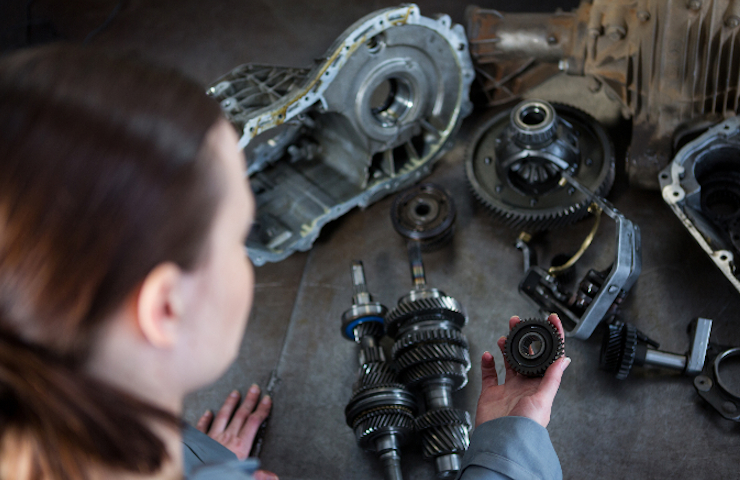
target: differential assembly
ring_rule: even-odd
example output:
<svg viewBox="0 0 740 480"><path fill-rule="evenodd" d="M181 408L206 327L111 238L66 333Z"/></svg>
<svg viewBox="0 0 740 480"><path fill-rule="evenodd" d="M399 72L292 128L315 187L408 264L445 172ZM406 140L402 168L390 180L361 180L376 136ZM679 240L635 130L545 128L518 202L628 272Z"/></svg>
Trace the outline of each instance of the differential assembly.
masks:
<svg viewBox="0 0 740 480"><path fill-rule="evenodd" d="M507 338L505 346L505 357L512 369L523 375L535 377L544 375L548 367L564 354L564 342L556 327L547 321L528 319L520 322L512 329Z"/></svg>
<svg viewBox="0 0 740 480"><path fill-rule="evenodd" d="M534 232L547 230L574 222L586 215L590 201L588 197L571 186L561 184L561 172L566 173L598 196L605 196L613 184L615 172L613 145L603 127L586 113L569 106L548 103L542 100L527 100L508 111L501 112L483 123L473 137L466 159L466 172L475 196L499 218L512 228Z"/></svg>
<svg viewBox="0 0 740 480"><path fill-rule="evenodd" d="M416 430L422 435L424 458L434 459L438 478L449 479L456 477L461 465L462 456L469 445L469 433L472 423L467 411L454 408L452 400L452 392L460 389L467 384L467 373L471 367L468 342L461 330L467 322L467 316L461 304L455 299L436 289L427 286L418 242L410 241L409 246L410 259L414 289L399 300L397 307L387 314L385 320L386 332L395 340L392 355L399 371L399 377L403 383L423 393L427 411L415 419Z"/></svg>
<svg viewBox="0 0 740 480"><path fill-rule="evenodd" d="M249 160L248 173L257 203L256 221L247 243L250 258L257 265L281 260L295 251L309 250L325 224L358 206L363 208L391 193L410 185L429 173L433 164L448 147L462 120L473 109L467 93L475 76L464 30L446 15L430 18L422 16L417 5L407 4L399 7L383 9L360 19L340 36L312 70L258 65L242 65L212 84L207 92L219 101L226 116L242 135L239 143Z"/></svg>
<svg viewBox="0 0 740 480"><path fill-rule="evenodd" d="M404 385L398 382L393 365L386 361L384 352L378 340L384 336L383 315L388 311L382 304L375 302L367 291L362 263L356 260L352 265L352 276L354 291L352 307L343 314L341 331L344 337L355 342L360 346L359 355L360 367L351 398L345 410L347 424L353 429L359 445L366 450L376 453L383 464L386 480L402 480L400 448L410 439L414 431L414 417L417 411L415 398Z"/></svg>

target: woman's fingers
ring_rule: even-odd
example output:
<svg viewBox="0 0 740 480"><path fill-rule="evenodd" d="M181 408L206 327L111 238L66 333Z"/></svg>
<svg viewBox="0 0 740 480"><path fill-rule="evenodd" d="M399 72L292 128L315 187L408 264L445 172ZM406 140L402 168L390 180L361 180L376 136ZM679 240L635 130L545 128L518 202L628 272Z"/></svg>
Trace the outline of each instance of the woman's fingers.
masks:
<svg viewBox="0 0 740 480"><path fill-rule="evenodd" d="M517 316L512 316L509 321L509 327L510 331L512 329L521 321L519 317Z"/></svg>
<svg viewBox="0 0 740 480"><path fill-rule="evenodd" d="M234 414L233 417L229 423L227 429L233 435L238 435L242 428L245 422L253 411L259 400L260 390L259 386L253 384L248 391L244 400Z"/></svg>
<svg viewBox="0 0 740 480"><path fill-rule="evenodd" d="M272 403L270 395L267 395L262 398L257 407L249 416L238 435L243 441L249 445L249 451L260 426L268 417L271 409Z"/></svg>
<svg viewBox="0 0 740 480"><path fill-rule="evenodd" d="M229 395L220 409L215 418L208 433L211 435L222 433L226 428L232 415L238 404L240 396L238 391L234 389Z"/></svg>
<svg viewBox="0 0 740 480"><path fill-rule="evenodd" d="M505 346L507 337L501 336L497 342L497 344L501 352L504 357L505 375L505 381L509 382L509 380L514 378L517 374L506 360Z"/></svg>
<svg viewBox="0 0 740 480"><path fill-rule="evenodd" d="M254 480L279 480L277 475L271 472L263 470L257 470L254 474L253 476Z"/></svg>
<svg viewBox="0 0 740 480"><path fill-rule="evenodd" d="M207 409L199 419L196 425L196 429L206 434L213 418L213 412Z"/></svg>
<svg viewBox="0 0 740 480"><path fill-rule="evenodd" d="M490 352L486 351L482 356L481 362L482 384L482 389L485 389L491 386L498 386L498 377L495 364L494 358Z"/></svg>
<svg viewBox="0 0 740 480"><path fill-rule="evenodd" d="M543 396L547 403L551 405L559 388L562 378L562 376L565 370L571 362L571 359L567 357L561 357L547 369L541 383L540 384L538 393Z"/></svg>

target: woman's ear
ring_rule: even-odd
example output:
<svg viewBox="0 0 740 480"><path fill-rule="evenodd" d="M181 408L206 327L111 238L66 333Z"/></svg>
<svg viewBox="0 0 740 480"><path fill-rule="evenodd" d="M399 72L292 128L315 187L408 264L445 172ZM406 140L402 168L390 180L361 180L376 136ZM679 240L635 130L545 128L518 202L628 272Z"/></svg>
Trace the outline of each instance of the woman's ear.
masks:
<svg viewBox="0 0 740 480"><path fill-rule="evenodd" d="M169 349L175 344L184 311L182 285L183 272L175 263L167 262L159 265L150 272L143 282L138 294L136 308L138 325L147 341L157 348Z"/></svg>

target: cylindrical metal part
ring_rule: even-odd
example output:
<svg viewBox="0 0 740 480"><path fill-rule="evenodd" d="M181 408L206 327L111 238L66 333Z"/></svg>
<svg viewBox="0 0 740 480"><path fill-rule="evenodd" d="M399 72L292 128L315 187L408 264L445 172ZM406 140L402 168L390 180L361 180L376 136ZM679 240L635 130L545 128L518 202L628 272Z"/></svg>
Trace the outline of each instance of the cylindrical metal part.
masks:
<svg viewBox="0 0 740 480"><path fill-rule="evenodd" d="M371 297L367 289L363 266L362 262L357 260L353 260L351 266L351 272L353 284L353 304L366 304L371 302Z"/></svg>
<svg viewBox="0 0 740 480"><path fill-rule="evenodd" d="M408 250L412 279L415 289L424 289L426 286L426 281L420 246L419 242L413 241L408 241Z"/></svg>
<svg viewBox="0 0 740 480"><path fill-rule="evenodd" d="M440 479L450 479L456 476L461 467L461 455L457 454L450 454L446 455L442 455L435 458L435 464L437 472L437 477Z"/></svg>
<svg viewBox="0 0 740 480"><path fill-rule="evenodd" d="M646 349L644 364L649 365L683 371L686 366L686 356L652 349Z"/></svg>
<svg viewBox="0 0 740 480"><path fill-rule="evenodd" d="M389 450L380 454L379 458L383 466L386 480L402 480L401 459L399 452L396 450Z"/></svg>
<svg viewBox="0 0 740 480"><path fill-rule="evenodd" d="M734 28L740 25L740 1L736 0L730 0L726 11L723 18L725 26L729 28Z"/></svg>
<svg viewBox="0 0 740 480"><path fill-rule="evenodd" d="M436 383L434 384L429 384L424 386L424 392L426 404L428 409L432 409L449 408L453 407L451 385L448 383Z"/></svg>
<svg viewBox="0 0 740 480"><path fill-rule="evenodd" d="M627 33L626 11L627 13L626 6L615 5L611 5L605 14L604 21L606 30L605 33L611 39L615 41L624 38Z"/></svg>
<svg viewBox="0 0 740 480"><path fill-rule="evenodd" d="M561 12L554 15L534 13L523 14L515 13L503 14L495 10L475 9L475 14L468 14L469 23L468 28L471 52L479 63L491 63L509 60L519 60L523 58L533 58L543 62L556 62L565 56L570 50L572 32L576 16L571 12Z"/></svg>

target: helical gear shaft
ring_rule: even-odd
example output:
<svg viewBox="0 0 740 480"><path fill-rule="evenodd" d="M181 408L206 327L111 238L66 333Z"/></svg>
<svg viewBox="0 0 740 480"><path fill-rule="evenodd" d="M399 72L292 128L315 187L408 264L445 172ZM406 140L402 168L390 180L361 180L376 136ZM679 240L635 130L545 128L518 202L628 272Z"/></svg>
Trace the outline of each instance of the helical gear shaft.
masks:
<svg viewBox="0 0 740 480"><path fill-rule="evenodd" d="M401 480L400 449L414 433L414 417L417 410L415 396L399 381L393 364L387 361L382 347L379 343L384 334L383 318L387 310L382 304L373 301L366 287L362 262L354 261L351 268L354 291L353 306L343 314L341 331L346 338L355 342L360 346L358 356L360 365L352 395L345 410L346 422L353 429L358 443L362 448L376 453L384 466L386 480Z"/></svg>
<svg viewBox="0 0 740 480"><path fill-rule="evenodd" d="M459 471L463 453L468 448L471 424L469 414L463 410L455 409L452 404L452 392L465 386L470 365L468 342L461 330L467 324L467 316L463 307L457 300L436 289L427 286L421 256L420 246L413 241L408 244L414 289L407 295L399 300L398 306L385 316L386 331L395 341L392 351L392 358L399 372L399 377L404 384L423 393L427 412L415 420L416 429L422 439L425 457L434 460L438 479L453 479Z"/></svg>

